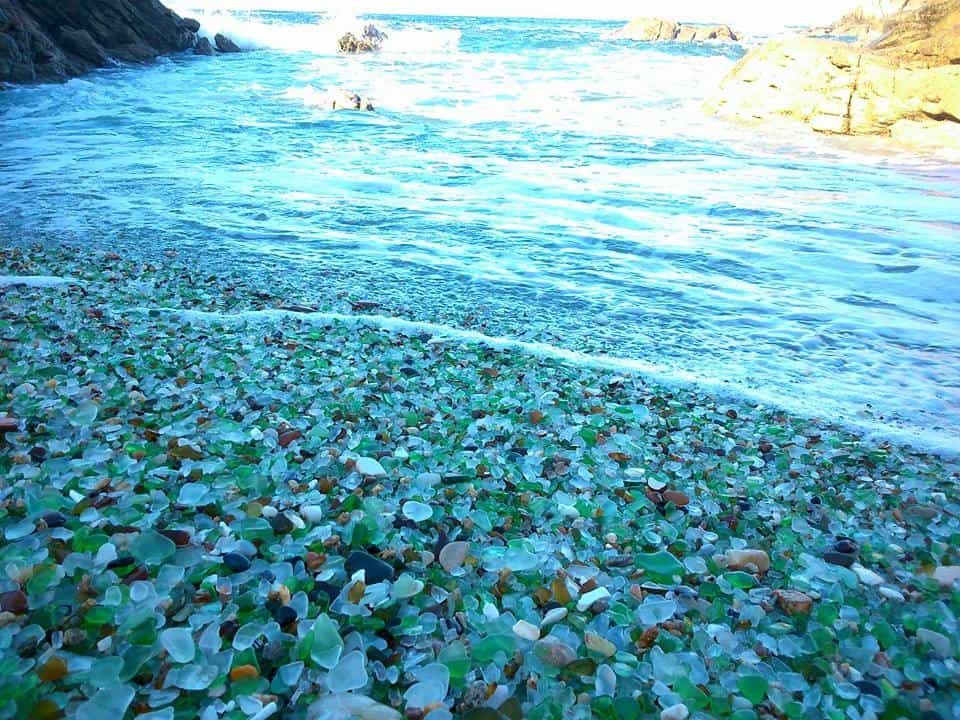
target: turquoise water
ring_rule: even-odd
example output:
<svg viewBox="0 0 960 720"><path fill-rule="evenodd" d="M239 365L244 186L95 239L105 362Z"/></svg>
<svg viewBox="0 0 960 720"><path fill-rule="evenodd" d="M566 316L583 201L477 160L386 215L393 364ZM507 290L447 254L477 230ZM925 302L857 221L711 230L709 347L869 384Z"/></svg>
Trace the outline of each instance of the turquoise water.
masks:
<svg viewBox="0 0 960 720"><path fill-rule="evenodd" d="M873 146L732 127L703 116L699 105L744 51L740 46L648 45L602 39L617 24L576 21L390 17L377 19L391 36L383 54L346 58L330 52L343 21L301 14L205 15L206 30L225 30L251 52L214 58L176 57L145 68L118 68L60 85L0 93L0 242L69 240L135 252L176 246L212 268L231 265L253 273L281 273L301 286L303 298L329 308L338 294L381 303L383 313L627 360L662 378L718 385L809 414L873 427L883 434L911 436L940 447L956 447L960 420L960 168L924 158L885 154ZM371 114L327 111L327 92L340 86L371 97L379 110Z"/></svg>

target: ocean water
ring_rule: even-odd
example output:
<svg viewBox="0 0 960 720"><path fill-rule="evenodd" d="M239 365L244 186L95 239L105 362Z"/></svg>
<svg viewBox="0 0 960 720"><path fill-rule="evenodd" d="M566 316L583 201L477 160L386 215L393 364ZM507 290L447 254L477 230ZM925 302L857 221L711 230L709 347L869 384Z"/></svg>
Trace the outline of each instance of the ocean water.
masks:
<svg viewBox="0 0 960 720"><path fill-rule="evenodd" d="M330 310L338 294L381 303L386 315L517 341L584 363L602 357L670 382L692 382L946 450L960 446L960 167L875 145L727 125L702 114L701 103L744 52L742 45L654 45L603 39L617 22L407 17L372 18L391 35L382 54L349 58L335 54L335 37L358 20L307 14L212 14L200 16L206 32L224 31L250 51L236 56L170 58L145 68L112 68L66 84L0 92L0 241L81 242L131 253L169 246L194 254L213 271L227 264L251 273L278 273L302 287L302 297ZM342 87L373 98L376 113L331 112L327 95Z"/></svg>

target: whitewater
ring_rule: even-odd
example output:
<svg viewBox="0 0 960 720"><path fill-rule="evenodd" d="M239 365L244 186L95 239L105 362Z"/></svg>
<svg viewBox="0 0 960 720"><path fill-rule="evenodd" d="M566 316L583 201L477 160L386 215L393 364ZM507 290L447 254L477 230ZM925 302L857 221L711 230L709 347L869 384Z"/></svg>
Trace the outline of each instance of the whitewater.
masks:
<svg viewBox="0 0 960 720"><path fill-rule="evenodd" d="M655 45L605 40L615 22L476 18L323 16L318 14L211 11L197 15L204 34L226 33L248 53L210 58L179 56L142 68L114 68L62 85L15 89L0 94L0 242L71 242L135 253L170 247L193 255L213 273L225 265L284 279L321 310L336 311L338 297L374 302L398 323L579 362L637 370L667 382L693 383L942 450L957 450L960 416L960 168L928 158L893 153L880 144L731 126L703 115L702 102L745 51L744 45ZM336 53L335 37L372 20L390 36L378 55L347 58ZM341 88L373 99L376 113L332 112L327 98Z"/></svg>

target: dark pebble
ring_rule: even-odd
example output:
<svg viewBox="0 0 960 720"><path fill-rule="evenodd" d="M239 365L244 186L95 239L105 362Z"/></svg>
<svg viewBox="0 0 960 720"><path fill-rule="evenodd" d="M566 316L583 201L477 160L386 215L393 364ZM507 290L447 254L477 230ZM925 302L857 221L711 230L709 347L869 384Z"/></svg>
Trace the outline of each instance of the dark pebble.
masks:
<svg viewBox="0 0 960 720"><path fill-rule="evenodd" d="M111 561L107 565L107 569L114 569L124 567L131 565L135 563L135 559L131 556L120 556Z"/></svg>
<svg viewBox="0 0 960 720"><path fill-rule="evenodd" d="M281 606L274 614L274 618L281 627L285 627L295 622L298 618L297 612L291 606Z"/></svg>
<svg viewBox="0 0 960 720"><path fill-rule="evenodd" d="M394 569L387 563L364 552L358 551L354 551L348 558L345 564L345 569L350 576L360 570L365 570L365 580L368 585L394 579Z"/></svg>
<svg viewBox="0 0 960 720"><path fill-rule="evenodd" d="M262 410L269 405L270 399L265 396L248 396L246 399L246 403L251 410L257 411Z"/></svg>
<svg viewBox="0 0 960 720"><path fill-rule="evenodd" d="M823 554L823 559L828 563L849 568L853 565L856 559L855 555L839 552L829 551Z"/></svg>
<svg viewBox="0 0 960 720"><path fill-rule="evenodd" d="M844 538L838 540L835 544L833 549L839 553L850 554L852 555L858 553L858 546L854 541Z"/></svg>
<svg viewBox="0 0 960 720"><path fill-rule="evenodd" d="M343 588L341 587L324 582L317 582L313 588L308 593L308 598L313 602L318 602L324 594L330 602L338 597Z"/></svg>
<svg viewBox="0 0 960 720"><path fill-rule="evenodd" d="M0 611L13 613L18 615L27 612L28 608L28 600L26 594L20 590L16 590L0 593Z"/></svg>
<svg viewBox="0 0 960 720"><path fill-rule="evenodd" d="M161 530L160 534L168 538L178 547L183 547L189 544L191 540L191 536L187 531L179 530Z"/></svg>
<svg viewBox="0 0 960 720"><path fill-rule="evenodd" d="M234 620L227 620L220 626L219 634L222 638L228 641L232 641L239 628L239 623Z"/></svg>
<svg viewBox="0 0 960 720"><path fill-rule="evenodd" d="M605 560L605 565L614 568L620 568L629 566L633 564L633 558L628 555L616 555Z"/></svg>
<svg viewBox="0 0 960 720"><path fill-rule="evenodd" d="M150 576L149 573L145 567L140 565L129 574L123 578L123 582L128 585L129 585L137 581L144 581L148 580Z"/></svg>
<svg viewBox="0 0 960 720"><path fill-rule="evenodd" d="M288 534L294 530L294 523L287 517L285 513L280 513L269 520L269 523L275 534L280 535L284 535Z"/></svg>
<svg viewBox="0 0 960 720"><path fill-rule="evenodd" d="M44 521L48 528L54 528L63 527L66 523L66 518L61 512L49 512L42 516L42 520Z"/></svg>
<svg viewBox="0 0 960 720"><path fill-rule="evenodd" d="M259 651L260 657L265 661L271 663L278 661L284 656L286 651L283 645L283 643L278 640L272 640L265 643Z"/></svg>
<svg viewBox="0 0 960 720"><path fill-rule="evenodd" d="M609 609L609 602L605 600L599 600L590 605L590 611L595 615L600 615L607 612Z"/></svg>
<svg viewBox="0 0 960 720"><path fill-rule="evenodd" d="M232 572L243 572L250 568L251 563L247 558L240 554L231 552L222 556L222 561Z"/></svg>
<svg viewBox="0 0 960 720"><path fill-rule="evenodd" d="M852 684L858 687L863 694L868 695L872 695L876 697L881 697L882 695L880 686L873 682L869 681L858 681Z"/></svg>

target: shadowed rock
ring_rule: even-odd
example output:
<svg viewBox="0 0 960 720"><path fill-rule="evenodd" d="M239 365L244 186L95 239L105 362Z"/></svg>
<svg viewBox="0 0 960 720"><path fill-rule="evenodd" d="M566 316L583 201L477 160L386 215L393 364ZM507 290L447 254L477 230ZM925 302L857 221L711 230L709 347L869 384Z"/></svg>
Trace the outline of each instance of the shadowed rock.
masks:
<svg viewBox="0 0 960 720"><path fill-rule="evenodd" d="M195 22L184 20L156 0L0 0L0 82L23 83L61 81L116 62L145 62L163 54L187 50L195 44Z"/></svg>
<svg viewBox="0 0 960 720"><path fill-rule="evenodd" d="M238 53L242 52L241 48L229 38L219 33L215 35L214 41L217 50L222 53Z"/></svg>
<svg viewBox="0 0 960 720"><path fill-rule="evenodd" d="M205 37L200 37L194 49L194 54L210 56L214 55L214 49L209 39Z"/></svg>

